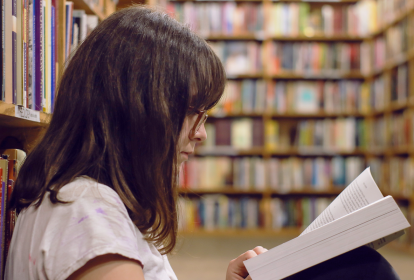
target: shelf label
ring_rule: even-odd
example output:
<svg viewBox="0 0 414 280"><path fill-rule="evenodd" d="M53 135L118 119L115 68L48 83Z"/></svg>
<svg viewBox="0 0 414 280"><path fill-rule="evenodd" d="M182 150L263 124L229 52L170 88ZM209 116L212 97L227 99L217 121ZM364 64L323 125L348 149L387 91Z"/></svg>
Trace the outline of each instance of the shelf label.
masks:
<svg viewBox="0 0 414 280"><path fill-rule="evenodd" d="M20 105L16 105L15 108L15 117L37 122L40 122L40 113L41 112L30 109L24 107Z"/></svg>

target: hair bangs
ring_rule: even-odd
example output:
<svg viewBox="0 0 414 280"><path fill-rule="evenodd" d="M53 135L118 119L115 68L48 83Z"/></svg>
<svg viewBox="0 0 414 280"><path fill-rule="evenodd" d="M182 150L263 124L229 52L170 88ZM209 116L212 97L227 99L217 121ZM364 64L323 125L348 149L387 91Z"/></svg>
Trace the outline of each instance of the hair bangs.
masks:
<svg viewBox="0 0 414 280"><path fill-rule="evenodd" d="M196 61L193 73L193 78L195 90L191 99L191 105L196 109L208 110L215 106L219 101L223 94L226 82L226 76L224 68L220 60L210 47L206 43L204 49L197 58Z"/></svg>

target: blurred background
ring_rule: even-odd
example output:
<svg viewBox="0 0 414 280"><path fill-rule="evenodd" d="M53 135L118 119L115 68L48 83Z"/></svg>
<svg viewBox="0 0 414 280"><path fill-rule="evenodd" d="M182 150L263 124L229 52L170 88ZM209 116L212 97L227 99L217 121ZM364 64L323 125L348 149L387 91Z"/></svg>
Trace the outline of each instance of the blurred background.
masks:
<svg viewBox="0 0 414 280"><path fill-rule="evenodd" d="M368 167L383 194L393 196L410 222L414 222L414 111L414 0L338 0L334 1L264 0L209 1L177 0L148 0L145 4L162 8L172 17L189 25L192 30L207 40L225 66L228 80L224 96L216 108L211 110L205 127L208 135L207 141L197 148L194 156L184 165L180 180L180 238L176 253L169 258L179 279L224 279L228 262L242 253L259 245L272 248L299 235L353 179ZM55 55L56 66L62 65L71 53L99 22L118 9L129 6L133 0L46 0L57 13L61 34L50 37L51 47L55 39L63 49ZM0 101L0 126L5 132L0 135L0 143L17 143L23 150L29 150L53 111L54 77L58 77L62 67L51 68L51 79L45 78L47 98L40 108L30 106L29 99ZM409 229L404 236L379 250L396 269L402 279L414 279L412 268L414 264L414 229ZM20 103L25 107L40 111L39 125L24 123L20 120L10 121L10 105Z"/></svg>

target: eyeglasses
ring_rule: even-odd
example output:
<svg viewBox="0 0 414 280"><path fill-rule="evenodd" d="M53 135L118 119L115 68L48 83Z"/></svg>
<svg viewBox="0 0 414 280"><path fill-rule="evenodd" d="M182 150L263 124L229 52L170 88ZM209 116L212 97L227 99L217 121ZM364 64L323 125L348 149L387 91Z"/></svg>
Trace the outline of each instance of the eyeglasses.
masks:
<svg viewBox="0 0 414 280"><path fill-rule="evenodd" d="M194 124L192 129L190 131L189 137L192 138L194 138L196 134L199 130L201 126L205 123L208 117L207 112L206 110L197 110L194 112L198 113L198 116ZM189 108L192 110L195 108L190 106Z"/></svg>

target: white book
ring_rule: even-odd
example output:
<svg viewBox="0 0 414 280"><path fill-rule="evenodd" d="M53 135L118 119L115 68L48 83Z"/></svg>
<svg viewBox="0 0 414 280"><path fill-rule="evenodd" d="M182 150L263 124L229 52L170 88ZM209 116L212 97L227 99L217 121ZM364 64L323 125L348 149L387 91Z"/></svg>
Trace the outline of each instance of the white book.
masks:
<svg viewBox="0 0 414 280"><path fill-rule="evenodd" d="M404 229L411 226L391 196L383 197L371 175L368 167L330 204L300 236L244 262L247 269L253 280L272 280L284 278L315 265L364 245L377 249L381 247L404 234Z"/></svg>

